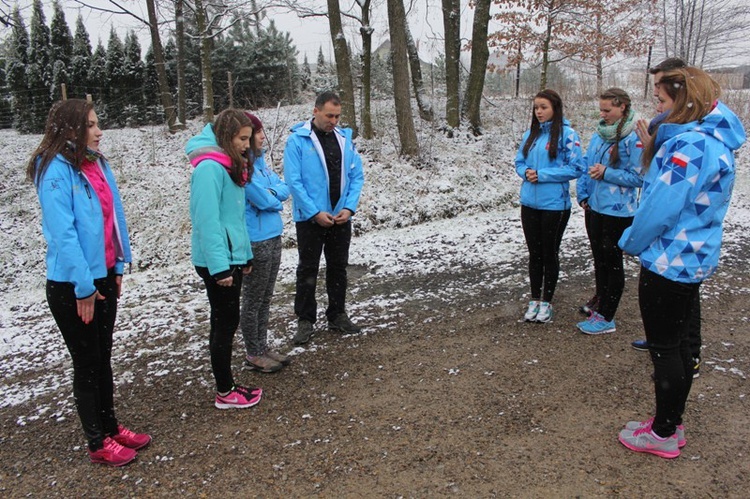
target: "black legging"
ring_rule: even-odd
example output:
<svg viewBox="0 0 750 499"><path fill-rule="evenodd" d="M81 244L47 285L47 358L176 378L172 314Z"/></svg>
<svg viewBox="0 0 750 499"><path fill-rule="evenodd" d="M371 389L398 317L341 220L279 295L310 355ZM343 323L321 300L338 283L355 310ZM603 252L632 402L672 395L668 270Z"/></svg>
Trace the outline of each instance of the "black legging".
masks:
<svg viewBox="0 0 750 499"><path fill-rule="evenodd" d="M110 272L108 276L94 281L97 290L105 299L96 301L93 320L89 324L85 324L78 315L74 284L67 282L47 281L46 290L48 304L72 358L73 368L73 392L80 420L91 451L95 451L101 448L105 437L117 434L117 422L114 411L113 382L113 374L111 364L112 339L118 301L116 279L114 272Z"/></svg>
<svg viewBox="0 0 750 499"><path fill-rule="evenodd" d="M233 282L232 286L218 286L216 279L210 275L207 267L195 267L197 272L204 281L211 309L210 318L210 333L209 344L212 368L218 392L228 392L234 387L234 382L231 367L233 340L240 321L240 300L243 275L240 267L233 267L232 271Z"/></svg>
<svg viewBox="0 0 750 499"><path fill-rule="evenodd" d="M585 220L594 262L596 294L599 298L598 312L608 321L613 321L624 289L625 280L622 250L618 247L618 242L624 230L632 224L633 217L618 217L601 214L591 209L587 209L585 213Z"/></svg>
<svg viewBox="0 0 750 499"><path fill-rule="evenodd" d="M532 299L551 302L557 283L559 272L559 250L563 235L570 216L570 210L542 210L521 206L521 219L524 233L529 253L529 273Z"/></svg>
<svg viewBox="0 0 750 499"><path fill-rule="evenodd" d="M675 433L677 425L681 424L686 403L692 384L694 369L689 334L695 320L700 320L694 308L699 302L699 291L700 283L682 283L670 280L641 267L639 282L639 303L647 341L654 368L654 381L656 404L656 412L653 424L654 433L662 437L668 437Z"/></svg>

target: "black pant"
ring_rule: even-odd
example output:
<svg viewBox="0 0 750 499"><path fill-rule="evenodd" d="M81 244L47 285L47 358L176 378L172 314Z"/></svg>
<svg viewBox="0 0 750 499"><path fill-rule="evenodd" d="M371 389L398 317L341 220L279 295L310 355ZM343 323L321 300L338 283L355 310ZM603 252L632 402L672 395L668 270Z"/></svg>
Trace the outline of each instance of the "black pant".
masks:
<svg viewBox="0 0 750 499"><path fill-rule="evenodd" d="M661 437L668 437L675 433L676 425L682 424L682 419L693 378L693 355L690 348L689 332L696 317L694 309L698 300L700 283L681 283L667 279L642 267L639 282L639 303L650 354L654 367L654 380L656 403L656 412L653 425L654 432Z"/></svg>
<svg viewBox="0 0 750 499"><path fill-rule="evenodd" d="M529 271L532 299L550 302L553 297L559 274L559 251L562 237L570 217L570 210L540 210L528 207L522 205L521 212L521 221L529 253Z"/></svg>
<svg viewBox="0 0 750 499"><path fill-rule="evenodd" d="M340 314L345 313L345 301L347 286L347 271L349 250L351 238L351 221L345 224L324 228L312 221L296 222L296 228L299 258L296 276L295 314L302 320L306 320L315 323L317 315L317 304L315 296L316 286L321 254L325 254L326 266L326 285L329 304L325 314L330 321Z"/></svg>
<svg viewBox="0 0 750 499"><path fill-rule="evenodd" d="M52 281L48 280L46 286L47 301L53 316L61 332L72 359L73 367L73 391L77 409L90 450L95 451L101 448L105 437L117 434L118 423L115 417L113 392L114 388L111 358L113 332L118 303L116 279L114 272L110 272L108 277L94 280L95 287L106 300L96 300L93 320L89 324L85 324L78 315L76 299L73 283Z"/></svg>
<svg viewBox="0 0 750 499"><path fill-rule="evenodd" d="M632 224L633 217L618 217L601 214L588 208L585 212L585 222L594 261L596 294L599 298L598 312L608 321L613 320L624 289L625 280L622 250L618 247L618 242L624 230Z"/></svg>
<svg viewBox="0 0 750 499"><path fill-rule="evenodd" d="M240 300L243 275L240 267L233 267L232 272L233 282L231 286L220 286L210 274L207 268L195 266L196 270L205 283L207 293L211 309L210 318L210 331L209 344L212 368L218 392L224 393L231 390L234 386L234 382L231 370L233 340L240 321Z"/></svg>

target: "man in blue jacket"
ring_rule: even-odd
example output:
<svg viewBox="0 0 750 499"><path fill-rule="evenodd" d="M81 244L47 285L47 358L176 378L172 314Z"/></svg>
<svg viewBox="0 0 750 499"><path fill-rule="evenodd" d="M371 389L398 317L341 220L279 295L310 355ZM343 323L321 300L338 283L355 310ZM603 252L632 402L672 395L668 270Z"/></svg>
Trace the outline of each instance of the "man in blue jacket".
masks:
<svg viewBox="0 0 750 499"><path fill-rule="evenodd" d="M328 303L326 314L329 328L344 333L358 333L361 329L353 324L346 313L345 304L349 247L351 239L351 218L356 210L364 180L361 159L352 142L352 129L336 127L341 115L341 100L334 92L325 91L317 97L313 111L313 119L293 125L284 153L284 174L293 198L293 219L295 223L299 256L296 281L295 313L298 318L298 329L293 341L297 345L310 341L317 316L315 292L321 254L325 254Z"/></svg>

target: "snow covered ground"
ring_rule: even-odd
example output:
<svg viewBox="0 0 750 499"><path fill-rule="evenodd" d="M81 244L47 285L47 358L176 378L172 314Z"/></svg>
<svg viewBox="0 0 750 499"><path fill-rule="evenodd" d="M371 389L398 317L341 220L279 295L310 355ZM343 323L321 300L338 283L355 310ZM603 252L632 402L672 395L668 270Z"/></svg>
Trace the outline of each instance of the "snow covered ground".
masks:
<svg viewBox="0 0 750 499"><path fill-rule="evenodd" d="M415 297L385 292L361 299L358 288L370 281L472 267L504 269L508 284L525 290L525 245L520 226L517 193L520 183L512 166L517 144L529 120L528 101L500 101L486 113L487 134L477 138L463 133L451 139L425 128L419 131L426 160L417 166L397 158L394 117L383 109L374 117L379 139L357 142L365 160L366 182L356 219L350 264L364 274L362 282L351 289L350 314L373 328L385 327L402 302ZM183 153L184 144L202 125L191 121L188 130L170 136L161 128L105 130L102 146L117 174L129 223L134 254L132 274L126 275L116 332L114 362L120 372L118 382L129 382L139 357L157 351L160 355L146 367L147 380L175 374L190 383L211 384L205 375L207 335L195 325L207 322L208 304L199 279L190 264L190 222L188 212L190 166ZM0 194L0 370L3 380L0 407L21 404L40 394L54 393L57 406L39 406L31 417L66 417L72 410L69 357L45 302L44 243L41 233L38 204L32 186L24 180L25 162L41 137L19 135L10 131L0 131L0 156L4 158ZM747 176L750 155L746 144L739 153L735 194L727 217L724 259L746 259L750 230L750 183ZM296 261L293 228L286 210L285 248L272 315L283 319L270 334L275 346L288 346L294 321L291 299ZM308 116L309 106L259 110L271 141L268 149L279 172L287 126ZM588 252L580 209L575 207L563 244L563 256ZM587 144L599 111L595 103L573 106L569 116ZM456 293L471 294L506 283L484 281L440 291L447 305ZM704 292L726 292L707 285Z"/></svg>

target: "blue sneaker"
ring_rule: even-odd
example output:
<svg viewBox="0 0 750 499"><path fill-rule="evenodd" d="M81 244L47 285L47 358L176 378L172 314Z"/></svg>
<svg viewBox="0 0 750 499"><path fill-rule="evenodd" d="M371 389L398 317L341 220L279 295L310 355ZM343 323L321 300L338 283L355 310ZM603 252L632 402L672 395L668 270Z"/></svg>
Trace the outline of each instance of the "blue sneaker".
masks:
<svg viewBox="0 0 750 499"><path fill-rule="evenodd" d="M578 322L577 327L585 334L594 335L612 333L616 331L615 322L613 321L607 321L602 315L597 312L593 312L587 321Z"/></svg>
<svg viewBox="0 0 750 499"><path fill-rule="evenodd" d="M631 346L635 349L639 351L648 351L648 344L646 340L644 339L640 339L632 342L631 341Z"/></svg>

